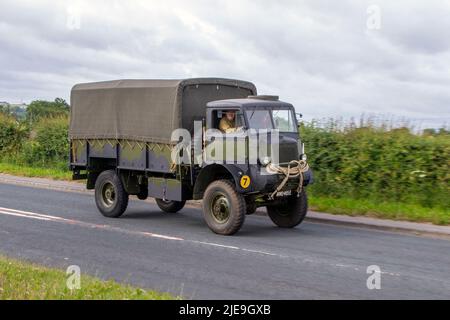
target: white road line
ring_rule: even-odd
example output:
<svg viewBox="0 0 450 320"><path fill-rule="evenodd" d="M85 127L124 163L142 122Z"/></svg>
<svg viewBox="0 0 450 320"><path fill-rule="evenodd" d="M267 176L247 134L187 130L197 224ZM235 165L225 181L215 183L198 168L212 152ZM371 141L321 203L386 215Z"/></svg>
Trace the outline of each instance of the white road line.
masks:
<svg viewBox="0 0 450 320"><path fill-rule="evenodd" d="M239 247L226 245L214 243L200 241L194 240L187 240L190 242L194 243L208 245L210 246L221 247L236 250L240 250L240 248Z"/></svg>
<svg viewBox="0 0 450 320"><path fill-rule="evenodd" d="M0 207L0 210L3 211L16 213L21 214L25 216L38 217L44 218L47 220L65 220L70 221L70 220L55 216L53 216L41 214L25 211L7 208Z"/></svg>
<svg viewBox="0 0 450 320"><path fill-rule="evenodd" d="M185 239L169 236L158 234L146 232L127 230L107 225L102 225L80 221L78 220L68 219L56 216L45 215L32 212L6 208L0 207L0 214L2 214L20 217L48 221L59 222L79 225L86 226L93 228L98 228L118 231L128 233L141 235L169 240L176 240L180 241Z"/></svg>
<svg viewBox="0 0 450 320"><path fill-rule="evenodd" d="M141 234L146 235L152 237L164 239L169 240L184 241L184 239L183 238L168 236L153 233L145 232L140 232Z"/></svg>
<svg viewBox="0 0 450 320"><path fill-rule="evenodd" d="M21 217L30 218L38 220L43 220L48 221L52 219L44 218L45 217L30 216L22 214L0 210L0 214L8 215L13 216Z"/></svg>
<svg viewBox="0 0 450 320"><path fill-rule="evenodd" d="M238 250L261 255L272 256L280 258L296 258L290 256L258 250L250 249L210 242L185 239L177 237L142 231L129 230L109 225L104 225L86 222L78 220L69 219L60 217L8 208L0 207L0 214L24 218L63 223L91 228L114 231L122 233L142 236L173 241L183 241L198 244L234 250ZM335 268L350 268L357 270L357 266L342 264L324 263ZM391 276L401 276L400 274L386 271L381 272ZM311 262L322 263L315 261L311 260Z"/></svg>
<svg viewBox="0 0 450 320"><path fill-rule="evenodd" d="M125 232L129 233L142 235L166 240L185 241L185 239L177 237L153 233L149 232L145 232L126 230L119 228L106 225L101 225L74 220L60 217L41 214L25 211L13 209L0 207L0 214L5 214L17 216L19 217L30 218L48 221L63 222L73 224L88 226L94 228L98 228L114 230L121 232ZM267 252L256 250L246 249L242 249L238 247L215 243L201 241L191 240L186 240L193 243L225 248L235 250L241 250L254 253L277 256L277 254L272 254Z"/></svg>
<svg viewBox="0 0 450 320"><path fill-rule="evenodd" d="M150 237L162 239L167 240L184 241L188 241L193 243L225 248L229 249L238 250L243 250L249 252L264 254L269 255L277 255L261 251L256 250L244 249L234 246L225 245L221 244L208 242L192 240L186 240L182 238L148 232L135 231L127 230L107 225L100 225L76 220L63 218L61 217L42 214L14 209L0 207L0 214L3 214L21 217L49 221L60 222L80 225L87 226L93 228L100 228L104 229L113 230L120 232L142 235Z"/></svg>
<svg viewBox="0 0 450 320"><path fill-rule="evenodd" d="M267 255L274 256L285 257L287 256L282 256L278 254L267 252L258 250L246 249L244 248L241 250L249 252L262 254Z"/></svg>

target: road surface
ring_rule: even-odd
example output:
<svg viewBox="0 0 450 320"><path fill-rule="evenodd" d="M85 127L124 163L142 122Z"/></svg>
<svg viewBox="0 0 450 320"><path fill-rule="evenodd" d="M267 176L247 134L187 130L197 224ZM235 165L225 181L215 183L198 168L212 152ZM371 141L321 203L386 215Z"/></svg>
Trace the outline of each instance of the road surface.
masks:
<svg viewBox="0 0 450 320"><path fill-rule="evenodd" d="M0 254L64 269L71 265L79 265L82 272L105 279L112 279L138 286L168 292L189 299L417 299L450 299L450 241L367 229L319 223L305 222L297 228L286 230L275 227L266 216L247 216L244 226L239 233L231 237L218 236L209 231L204 222L199 209L186 207L178 214L163 214L155 204L132 199L125 215L119 219L106 219L97 212L92 194L67 192L5 184L0 184ZM373 265L380 267L380 289L369 290L367 286L367 268ZM372 277L370 283L375 284Z"/></svg>

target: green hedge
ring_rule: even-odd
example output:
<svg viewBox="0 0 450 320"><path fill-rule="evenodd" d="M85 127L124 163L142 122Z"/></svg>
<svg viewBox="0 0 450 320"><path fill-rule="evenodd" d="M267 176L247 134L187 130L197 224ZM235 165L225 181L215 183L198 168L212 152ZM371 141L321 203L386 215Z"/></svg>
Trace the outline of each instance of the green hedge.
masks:
<svg viewBox="0 0 450 320"><path fill-rule="evenodd" d="M57 166L62 168L67 166L69 148L68 139L68 120L67 116L62 116L54 118L43 118L37 122L30 128L24 123L18 122L12 118L0 114L0 160L15 163L40 167Z"/></svg>
<svg viewBox="0 0 450 320"><path fill-rule="evenodd" d="M449 186L450 136L446 134L436 136L413 134L406 128L388 130L371 126L360 128L351 127L340 129L330 126L320 127L314 122L303 126L301 132L305 144L309 162L315 173L315 183L311 188L314 194L321 196L344 197L350 197L358 199L371 199L382 202L387 201L394 201L419 204L428 207L439 207L450 208Z"/></svg>
<svg viewBox="0 0 450 320"><path fill-rule="evenodd" d="M68 122L67 117L58 117L56 118L49 118L40 120L34 127L30 139L24 143L21 158L26 163L30 165L36 164L44 166L50 163L67 163L69 150L68 135Z"/></svg>
<svg viewBox="0 0 450 320"><path fill-rule="evenodd" d="M0 154L2 157L14 155L20 150L22 145L24 141L28 135L28 130L25 125L21 124L14 118L10 116L0 113Z"/></svg>

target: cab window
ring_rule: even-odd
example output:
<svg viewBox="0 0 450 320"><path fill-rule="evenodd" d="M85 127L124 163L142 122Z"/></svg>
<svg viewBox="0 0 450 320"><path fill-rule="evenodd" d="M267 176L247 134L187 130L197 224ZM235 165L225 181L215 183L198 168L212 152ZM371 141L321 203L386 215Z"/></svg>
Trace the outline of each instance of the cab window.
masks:
<svg viewBox="0 0 450 320"><path fill-rule="evenodd" d="M277 110L272 111L275 128L283 132L295 132L297 131L295 122L293 117L293 113L291 110L285 109L281 109Z"/></svg>
<svg viewBox="0 0 450 320"><path fill-rule="evenodd" d="M247 118L249 123L249 127L253 129L273 129L273 125L271 115L269 110L258 110L254 109L256 110L247 110L246 113Z"/></svg>
<svg viewBox="0 0 450 320"><path fill-rule="evenodd" d="M235 112L235 127L237 128L241 127L245 127L245 122L244 118L243 113L238 110L228 109L224 109L222 110L217 110L213 111L212 116L213 114L213 128L218 129L219 129L219 125L222 118L225 116L226 112L230 111Z"/></svg>

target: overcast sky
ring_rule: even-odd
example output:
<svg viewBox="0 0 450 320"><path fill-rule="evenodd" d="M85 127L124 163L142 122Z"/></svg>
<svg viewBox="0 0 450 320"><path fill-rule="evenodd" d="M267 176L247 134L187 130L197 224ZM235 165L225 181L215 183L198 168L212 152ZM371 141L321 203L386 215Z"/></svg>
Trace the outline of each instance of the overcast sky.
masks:
<svg viewBox="0 0 450 320"><path fill-rule="evenodd" d="M123 78L157 78L224 77L248 80L255 83L261 94L277 94L283 100L293 103L307 119L338 116L351 117L374 113L420 120L428 125L438 126L450 122L450 1L363 1L317 1L215 1L148 1L36 1L0 0L0 101L23 102L39 99L69 98L71 88L75 83Z"/></svg>

